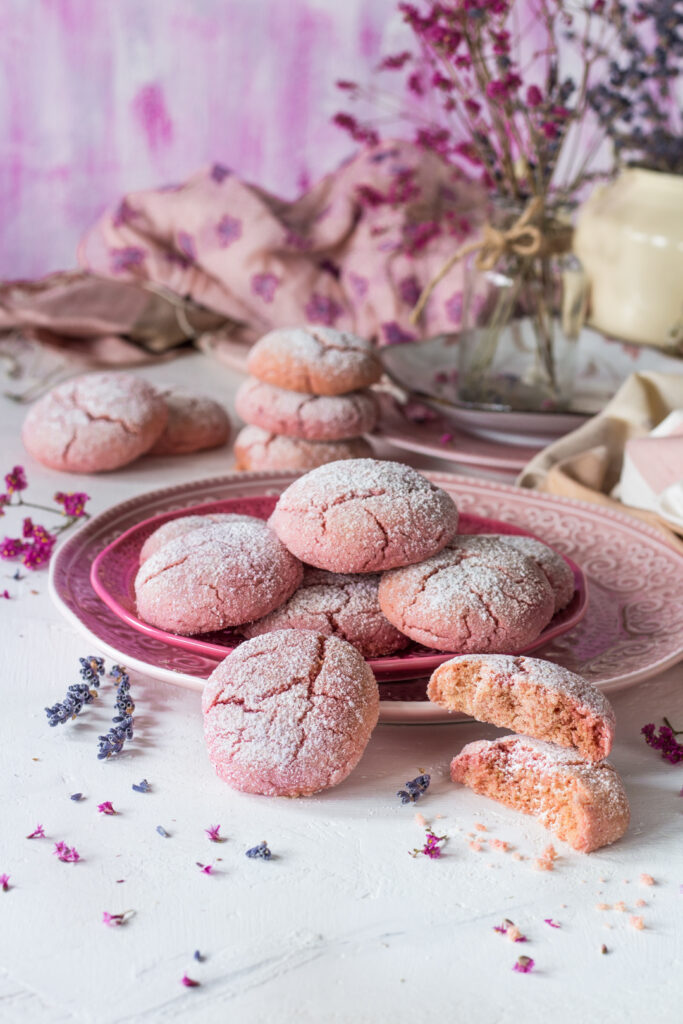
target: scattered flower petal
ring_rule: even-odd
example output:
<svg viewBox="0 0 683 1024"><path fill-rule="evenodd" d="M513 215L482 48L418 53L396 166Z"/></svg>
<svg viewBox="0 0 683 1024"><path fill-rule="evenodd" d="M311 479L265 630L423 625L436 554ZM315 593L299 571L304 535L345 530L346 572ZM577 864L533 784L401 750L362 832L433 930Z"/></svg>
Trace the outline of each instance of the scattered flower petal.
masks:
<svg viewBox="0 0 683 1024"><path fill-rule="evenodd" d="M9 882L11 877L5 873L0 874L0 887L3 892L7 892L10 887Z"/></svg>
<svg viewBox="0 0 683 1024"><path fill-rule="evenodd" d="M201 872L207 875L211 875L213 872L213 866L209 864L205 865L200 862L196 862L197 866L201 869Z"/></svg>
<svg viewBox="0 0 683 1024"><path fill-rule="evenodd" d="M424 773L405 783L405 789L399 790L397 794L403 804L416 801L426 792L429 787L431 780L430 774Z"/></svg>
<svg viewBox="0 0 683 1024"><path fill-rule="evenodd" d="M44 829L42 825L38 824L33 832L29 834L26 838L29 839L41 838L45 838L45 834Z"/></svg>
<svg viewBox="0 0 683 1024"><path fill-rule="evenodd" d="M98 805L97 809L99 813L106 815L116 815L117 813L113 806L111 801L107 801Z"/></svg>
<svg viewBox="0 0 683 1024"><path fill-rule="evenodd" d="M56 843L55 844L55 848L52 854L56 855L61 862L76 863L81 859L75 847L70 848L66 843L61 841Z"/></svg>
<svg viewBox="0 0 683 1024"><path fill-rule="evenodd" d="M559 923L555 922L551 919L544 919L544 923L548 924L551 928L558 929L562 927Z"/></svg>
<svg viewBox="0 0 683 1024"><path fill-rule="evenodd" d="M210 841L219 843L225 841L225 837L220 835L220 825L215 825L217 826L212 826L204 830L208 836Z"/></svg>
<svg viewBox="0 0 683 1024"><path fill-rule="evenodd" d="M79 792L76 792L78 793L71 794L70 799L73 801L78 802L82 800L83 798L83 794Z"/></svg>
<svg viewBox="0 0 683 1024"><path fill-rule="evenodd" d="M151 791L151 787L147 780L143 779L139 784L132 784L132 789L137 792L143 793L147 793Z"/></svg>
<svg viewBox="0 0 683 1024"><path fill-rule="evenodd" d="M513 970L519 973L529 973L535 968L535 962L532 958L525 956L520 956L514 965Z"/></svg>
<svg viewBox="0 0 683 1024"><path fill-rule="evenodd" d="M194 954L193 955L194 960L198 962L204 962L205 958L206 957L202 954L201 954L199 950L195 950Z"/></svg>
<svg viewBox="0 0 683 1024"><path fill-rule="evenodd" d="M156 829L157 833L161 836L165 838L169 838L171 835L167 832L163 826L160 825L156 827Z"/></svg>
<svg viewBox="0 0 683 1024"><path fill-rule="evenodd" d="M181 980L182 985L189 988L196 987L200 987L200 982L191 978L186 974L184 974Z"/></svg>
<svg viewBox="0 0 683 1024"><path fill-rule="evenodd" d="M102 920L104 924L110 927L120 926L125 924L133 914L133 911L129 911L117 914L111 914L107 912L103 912Z"/></svg>
<svg viewBox="0 0 683 1024"><path fill-rule="evenodd" d="M255 859L263 859L267 860L271 859L272 854L265 840L261 842L261 843L254 847L247 850L245 854L248 858Z"/></svg>

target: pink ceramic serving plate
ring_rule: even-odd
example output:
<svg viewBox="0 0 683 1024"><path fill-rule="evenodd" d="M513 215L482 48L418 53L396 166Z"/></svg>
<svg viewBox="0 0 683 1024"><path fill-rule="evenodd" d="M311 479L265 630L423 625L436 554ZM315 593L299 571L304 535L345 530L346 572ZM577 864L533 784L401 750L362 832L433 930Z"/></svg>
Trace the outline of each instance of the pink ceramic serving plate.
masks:
<svg viewBox="0 0 683 1024"><path fill-rule="evenodd" d="M683 659L683 556L666 543L659 532L625 514L565 498L450 473L428 472L429 479L452 495L462 513L505 521L537 536L582 566L589 600L589 611L577 626L538 649L534 655L556 662L582 675L608 693L653 677ZM62 541L50 562L49 592L59 611L91 648L148 677L200 692L216 664L215 658L188 651L136 630L114 614L93 590L90 578L91 564L104 548L134 526L154 515L184 512L191 506L253 496L277 496L298 474L279 472L230 473L212 478L182 482L137 495L98 513ZM381 721L407 724L454 720L427 699L425 677L408 681L380 683Z"/></svg>
<svg viewBox="0 0 683 1024"><path fill-rule="evenodd" d="M226 657L241 641L238 631L228 630L196 636L182 636L159 629L137 618L134 585L142 546L151 533L166 522L185 515L224 512L250 515L267 520L278 501L275 496L266 495L231 499L188 507L181 510L153 516L133 526L105 547L93 560L90 576L93 589L114 615L134 629L169 645L219 661ZM441 652L412 643L409 648L396 655L371 659L370 663L379 681L394 681L426 674L458 652ZM571 559L565 558L574 573L575 592L571 603L556 615L534 643L523 650L530 651L569 631L581 621L587 609L587 592L582 571ZM505 534L528 534L526 530L512 524L472 514L463 514L458 532L470 534L492 533Z"/></svg>

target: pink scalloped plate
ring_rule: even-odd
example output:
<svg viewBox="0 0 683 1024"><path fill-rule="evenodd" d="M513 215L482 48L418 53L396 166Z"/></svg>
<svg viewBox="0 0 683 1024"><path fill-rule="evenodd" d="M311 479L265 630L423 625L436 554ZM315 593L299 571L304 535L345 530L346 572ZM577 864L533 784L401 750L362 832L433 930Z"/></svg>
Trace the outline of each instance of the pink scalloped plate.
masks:
<svg viewBox="0 0 683 1024"><path fill-rule="evenodd" d="M683 659L683 557L663 540L657 531L622 513L579 502L484 480L441 472L425 474L454 497L462 513L500 521L537 536L582 567L588 599L588 612L574 628L540 647L534 655L559 663L589 679L607 693L651 677ZM113 613L95 592L89 579L94 559L116 539L151 516L186 513L190 507L253 497L277 497L298 474L266 472L260 473L232 473L218 478L187 482L133 497L90 519L59 546L50 564L50 593L61 613L97 650L139 672L167 682L200 691L216 664L216 658L181 648L137 630ZM381 684L382 721L407 722L443 721L444 713L427 701L425 678Z"/></svg>
<svg viewBox="0 0 683 1024"><path fill-rule="evenodd" d="M232 513L251 515L264 520L269 517L277 501L277 496L249 496L189 507L181 511L153 516L131 528L107 546L97 555L92 564L90 579L94 591L115 615L135 630L183 650L198 653L218 661L226 657L241 641L238 631L228 630L196 636L182 636L158 629L137 617L134 590L134 582L140 563L140 551L147 538L160 526L172 519L191 514ZM388 682L429 674L439 665L457 653L428 649L418 644L413 644L398 655L386 656L368 660L379 682ZM587 593L582 572L573 561L566 559L574 574L575 590L573 599L565 609L557 613L535 642L516 654L529 652L574 628L584 616L587 606ZM459 526L459 532L469 534L493 533L500 534L523 534L529 532L511 524L470 514L463 514Z"/></svg>

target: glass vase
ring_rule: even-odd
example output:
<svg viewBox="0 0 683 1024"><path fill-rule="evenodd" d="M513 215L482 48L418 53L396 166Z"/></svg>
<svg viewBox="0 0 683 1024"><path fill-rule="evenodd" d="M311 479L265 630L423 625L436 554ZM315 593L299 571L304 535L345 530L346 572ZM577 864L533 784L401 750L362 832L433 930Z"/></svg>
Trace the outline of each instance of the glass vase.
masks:
<svg viewBox="0 0 683 1024"><path fill-rule="evenodd" d="M512 244L505 245L492 268L482 269L480 256L475 252L467 258L463 296L462 327L458 345L458 401L466 406L502 411L564 411L570 406L575 382L577 341L585 318L588 288L586 276L577 257L571 251L571 228L565 211L544 210L532 224L539 229L540 241L538 249L532 256L521 252ZM499 203L490 214L493 227L504 233L513 229L525 209L523 205Z"/></svg>

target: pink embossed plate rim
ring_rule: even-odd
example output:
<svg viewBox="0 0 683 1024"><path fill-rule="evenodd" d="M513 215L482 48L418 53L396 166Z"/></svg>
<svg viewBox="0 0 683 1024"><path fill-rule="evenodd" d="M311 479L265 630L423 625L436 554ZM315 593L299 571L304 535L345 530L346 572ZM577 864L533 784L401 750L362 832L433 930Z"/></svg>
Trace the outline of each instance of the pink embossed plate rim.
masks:
<svg viewBox="0 0 683 1024"><path fill-rule="evenodd" d="M186 516L229 512L233 511L262 518L265 502L269 515L277 500L277 496L253 495L200 504L152 516L131 527L104 548L94 559L90 573L90 581L94 591L115 616L135 630L172 646L220 661L236 648L228 633L222 642L199 637L182 636L157 628L142 620L135 614L134 581L139 565L139 553L144 543L153 531L168 521ZM409 653L368 659L379 681L397 681L403 678L429 673L458 652L436 652L417 645ZM571 602L566 608L556 614L534 643L515 653L528 653L573 629L587 613L588 593L583 571L569 556L562 555L574 574L575 591ZM466 513L462 515L460 533L492 533L532 535L529 531L514 524Z"/></svg>

